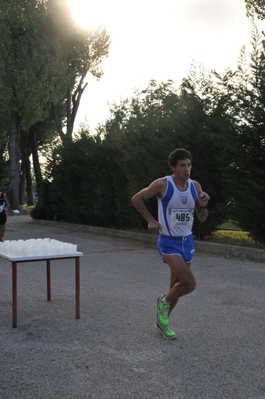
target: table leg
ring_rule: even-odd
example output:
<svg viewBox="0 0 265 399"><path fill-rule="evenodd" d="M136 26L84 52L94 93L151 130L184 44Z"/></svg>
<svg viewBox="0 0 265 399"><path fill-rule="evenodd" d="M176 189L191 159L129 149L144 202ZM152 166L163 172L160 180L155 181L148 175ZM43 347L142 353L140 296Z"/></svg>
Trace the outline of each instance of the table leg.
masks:
<svg viewBox="0 0 265 399"><path fill-rule="evenodd" d="M13 328L16 328L17 326L17 262L12 262L12 324Z"/></svg>
<svg viewBox="0 0 265 399"><path fill-rule="evenodd" d="M76 294L76 319L80 319L80 257L76 257L75 260L75 276Z"/></svg>
<svg viewBox="0 0 265 399"><path fill-rule="evenodd" d="M51 283L50 266L50 260L46 260L47 279L47 301L51 301Z"/></svg>

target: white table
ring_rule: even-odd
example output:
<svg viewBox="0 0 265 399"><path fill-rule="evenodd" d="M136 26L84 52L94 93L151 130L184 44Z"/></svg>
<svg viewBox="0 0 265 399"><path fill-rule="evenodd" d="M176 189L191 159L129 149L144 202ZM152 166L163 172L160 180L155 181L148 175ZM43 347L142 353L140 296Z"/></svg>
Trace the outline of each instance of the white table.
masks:
<svg viewBox="0 0 265 399"><path fill-rule="evenodd" d="M0 257L4 258L12 263L12 327L17 328L17 263L40 261L46 261L47 285L47 301L51 301L51 279L50 266L51 260L65 259L69 259L71 258L75 259L75 293L76 315L76 319L80 319L80 258L84 254L81 252L77 252L61 254L42 255L22 256L13 256L5 254L0 252Z"/></svg>

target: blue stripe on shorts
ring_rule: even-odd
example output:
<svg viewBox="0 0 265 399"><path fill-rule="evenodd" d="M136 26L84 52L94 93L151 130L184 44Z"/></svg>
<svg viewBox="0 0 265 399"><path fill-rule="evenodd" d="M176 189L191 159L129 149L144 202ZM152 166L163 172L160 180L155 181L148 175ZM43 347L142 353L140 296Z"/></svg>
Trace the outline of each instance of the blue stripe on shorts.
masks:
<svg viewBox="0 0 265 399"><path fill-rule="evenodd" d="M157 239L157 247L160 255L165 263L164 255L179 255L183 258L186 263L190 263L192 262L194 251L195 253L193 235L178 237L171 236L159 235Z"/></svg>

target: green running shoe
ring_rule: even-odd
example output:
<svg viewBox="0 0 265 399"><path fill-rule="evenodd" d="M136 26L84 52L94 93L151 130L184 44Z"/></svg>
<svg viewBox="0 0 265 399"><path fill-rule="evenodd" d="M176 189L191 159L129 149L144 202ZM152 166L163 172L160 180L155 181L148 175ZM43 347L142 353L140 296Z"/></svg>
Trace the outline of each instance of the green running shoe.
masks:
<svg viewBox="0 0 265 399"><path fill-rule="evenodd" d="M157 322L162 326L167 326L168 324L168 316L170 305L168 304L166 305L161 302L161 299L166 295L161 295L157 300Z"/></svg>
<svg viewBox="0 0 265 399"><path fill-rule="evenodd" d="M162 326L157 322L156 325L156 329L162 334L164 338L171 340L176 339L176 333L167 326L164 327Z"/></svg>

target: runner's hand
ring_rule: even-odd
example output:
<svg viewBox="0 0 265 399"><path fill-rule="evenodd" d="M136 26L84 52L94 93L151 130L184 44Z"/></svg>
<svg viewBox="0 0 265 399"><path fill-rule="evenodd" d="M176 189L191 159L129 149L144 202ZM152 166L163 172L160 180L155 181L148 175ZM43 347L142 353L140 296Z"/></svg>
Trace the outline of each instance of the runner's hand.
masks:
<svg viewBox="0 0 265 399"><path fill-rule="evenodd" d="M209 199L210 201L210 196L205 192L201 190L198 193L198 202L199 206L203 207L207 206Z"/></svg>
<svg viewBox="0 0 265 399"><path fill-rule="evenodd" d="M154 220L154 221L149 222L148 225L148 230L153 234L159 234L159 232L162 228L161 224L158 222Z"/></svg>

